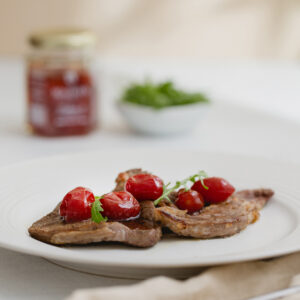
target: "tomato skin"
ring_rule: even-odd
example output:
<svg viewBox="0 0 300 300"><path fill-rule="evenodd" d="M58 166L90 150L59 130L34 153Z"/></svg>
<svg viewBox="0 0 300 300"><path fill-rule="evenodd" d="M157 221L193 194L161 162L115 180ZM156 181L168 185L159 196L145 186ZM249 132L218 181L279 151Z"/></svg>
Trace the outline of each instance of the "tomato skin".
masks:
<svg viewBox="0 0 300 300"><path fill-rule="evenodd" d="M190 190L186 191L185 189L181 189L178 193L178 197L175 203L177 207L183 210L187 210L189 214L198 211L202 209L204 205L204 200L202 195L196 191L194 190Z"/></svg>
<svg viewBox="0 0 300 300"><path fill-rule="evenodd" d="M138 201L149 200L155 200L161 196L163 192L163 181L157 176L150 174L138 174L129 178L126 183L125 187L126 191L127 191L133 195Z"/></svg>
<svg viewBox="0 0 300 300"><path fill-rule="evenodd" d="M73 222L85 220L91 218L91 206L95 199L94 194L88 188L82 187L77 187L69 192L65 195L62 202L60 206L60 215L63 216L66 222Z"/></svg>
<svg viewBox="0 0 300 300"><path fill-rule="evenodd" d="M216 177L209 177L211 178L206 178L203 180L204 184L208 187L207 191L202 185L201 181L199 181L195 182L191 188L191 189L195 190L200 193L203 197L205 201L206 204L215 204L220 203L228 199L228 197L232 195L234 193L235 189L228 181L222 178Z"/></svg>
<svg viewBox="0 0 300 300"><path fill-rule="evenodd" d="M119 192L112 192L104 195L102 199L100 199L101 204L104 211L100 213L109 219L114 220L125 220L131 218L137 217L140 212L140 206L139 202L135 199L133 195L125 191Z"/></svg>

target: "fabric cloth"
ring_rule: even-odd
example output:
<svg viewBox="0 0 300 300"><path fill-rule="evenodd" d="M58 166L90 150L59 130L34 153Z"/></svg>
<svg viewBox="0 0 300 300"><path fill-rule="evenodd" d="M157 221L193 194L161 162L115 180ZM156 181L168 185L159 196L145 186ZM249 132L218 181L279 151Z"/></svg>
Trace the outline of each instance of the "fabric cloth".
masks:
<svg viewBox="0 0 300 300"><path fill-rule="evenodd" d="M291 283L291 286L300 286L300 275L298 275L294 277ZM284 300L299 300L300 296L300 294L298 293L296 294L295 294L285 298Z"/></svg>
<svg viewBox="0 0 300 300"><path fill-rule="evenodd" d="M131 286L123 286L95 289L77 290L66 300L113 300L117 299L126 300L139 299L145 300L152 299L163 300L167 299L180 300L200 299L203 300L222 300L226 299L235 300L244 300L249 298L289 287L290 286L300 284L300 252L287 256L269 260L242 263L210 268L201 274L185 281L179 281L164 277L156 277ZM291 300L300 299L300 294L286 297L286 300Z"/></svg>

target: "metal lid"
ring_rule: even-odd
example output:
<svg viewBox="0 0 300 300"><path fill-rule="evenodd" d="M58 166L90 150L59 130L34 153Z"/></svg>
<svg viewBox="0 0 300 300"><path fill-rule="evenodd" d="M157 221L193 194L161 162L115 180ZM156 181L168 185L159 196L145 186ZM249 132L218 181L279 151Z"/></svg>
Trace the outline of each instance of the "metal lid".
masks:
<svg viewBox="0 0 300 300"><path fill-rule="evenodd" d="M65 49L80 48L84 48L89 47L95 45L96 41L96 37L94 33L88 30L82 29L68 28L70 29L56 29L45 31L37 32L30 35L28 40L31 45L38 48L54 48Z"/></svg>

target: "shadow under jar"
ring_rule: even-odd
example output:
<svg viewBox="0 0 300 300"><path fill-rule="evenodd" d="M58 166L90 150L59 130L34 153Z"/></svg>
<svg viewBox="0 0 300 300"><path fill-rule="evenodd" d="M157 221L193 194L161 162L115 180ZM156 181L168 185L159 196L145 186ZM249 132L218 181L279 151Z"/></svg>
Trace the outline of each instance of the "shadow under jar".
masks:
<svg viewBox="0 0 300 300"><path fill-rule="evenodd" d="M92 58L93 50L96 40L94 34L86 30L56 30L32 34L29 38L29 42L31 46L31 51L27 58L27 123L31 132L35 134L46 136L57 136L87 134L96 127L97 121L96 92L92 69Z"/></svg>

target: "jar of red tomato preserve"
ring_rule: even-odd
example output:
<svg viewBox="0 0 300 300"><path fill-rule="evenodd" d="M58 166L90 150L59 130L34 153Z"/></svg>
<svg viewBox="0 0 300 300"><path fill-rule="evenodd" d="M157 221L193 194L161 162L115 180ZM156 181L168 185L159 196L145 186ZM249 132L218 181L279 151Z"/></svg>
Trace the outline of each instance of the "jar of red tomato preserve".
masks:
<svg viewBox="0 0 300 300"><path fill-rule="evenodd" d="M95 128L97 120L96 110L96 98L91 61L93 49L96 41L95 35L91 32L86 30L57 30L32 34L29 38L29 42L31 46L31 52L28 56L27 61L27 122L31 131L36 134L47 136L58 136L65 135L86 134Z"/></svg>

